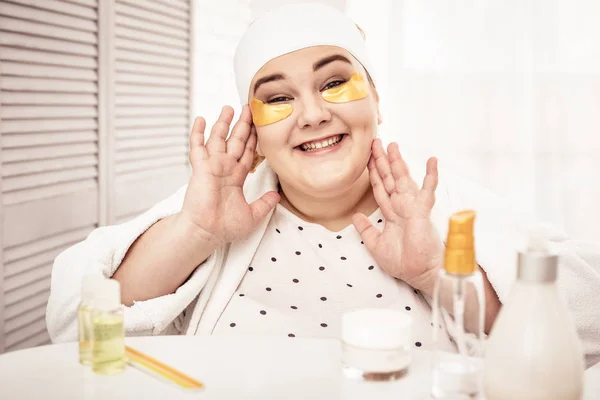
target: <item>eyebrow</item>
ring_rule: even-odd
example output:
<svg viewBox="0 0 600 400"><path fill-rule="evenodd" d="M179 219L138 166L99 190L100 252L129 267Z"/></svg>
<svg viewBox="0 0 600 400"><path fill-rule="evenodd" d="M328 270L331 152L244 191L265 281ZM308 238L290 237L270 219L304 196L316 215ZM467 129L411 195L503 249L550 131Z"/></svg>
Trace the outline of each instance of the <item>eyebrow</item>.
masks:
<svg viewBox="0 0 600 400"><path fill-rule="evenodd" d="M280 73L276 73L276 74L269 75L259 79L255 84L254 87L253 93L257 93L256 92L260 85L270 82L275 81L288 79L285 75Z"/></svg>
<svg viewBox="0 0 600 400"><path fill-rule="evenodd" d="M330 56L329 56L322 59L318 61L313 64L313 71L315 72L327 65L335 61L342 61L346 63L351 64L350 60L346 57L340 54L335 54Z"/></svg>
<svg viewBox="0 0 600 400"><path fill-rule="evenodd" d="M351 64L351 61L346 57L340 54L335 54L324 58L318 61L313 64L313 71L315 72L329 64L336 61L341 61L346 63ZM254 86L253 93L256 93L257 89L263 84L270 82L287 79L286 75L279 73L274 74L270 75L258 79Z"/></svg>

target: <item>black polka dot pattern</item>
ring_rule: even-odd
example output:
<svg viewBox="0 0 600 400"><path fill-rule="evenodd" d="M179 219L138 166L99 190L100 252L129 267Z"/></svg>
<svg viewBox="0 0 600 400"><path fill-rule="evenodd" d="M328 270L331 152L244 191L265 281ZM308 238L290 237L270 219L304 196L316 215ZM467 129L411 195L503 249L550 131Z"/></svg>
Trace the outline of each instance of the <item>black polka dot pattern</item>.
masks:
<svg viewBox="0 0 600 400"><path fill-rule="evenodd" d="M362 307L403 309L408 312L421 312L420 291L400 280L392 278L381 269L373 273L377 265L365 246L358 246L357 241L364 245L364 241L352 226L339 232L332 232L316 224L304 223L300 220L280 221L276 213L273 225L266 232L267 245L262 241L247 270L251 272L244 277L234 298L228 305L221 319L224 323L218 324L217 329L231 330L231 334L255 333L258 326L263 330L272 328L273 332L289 338L308 336L335 337L339 325L330 321L337 321L343 312ZM426 338L415 332L414 347L427 347L422 341ZM380 223L384 222L382 218L370 216L370 221ZM423 322L428 333L430 328ZM228 313L228 309L236 310Z"/></svg>

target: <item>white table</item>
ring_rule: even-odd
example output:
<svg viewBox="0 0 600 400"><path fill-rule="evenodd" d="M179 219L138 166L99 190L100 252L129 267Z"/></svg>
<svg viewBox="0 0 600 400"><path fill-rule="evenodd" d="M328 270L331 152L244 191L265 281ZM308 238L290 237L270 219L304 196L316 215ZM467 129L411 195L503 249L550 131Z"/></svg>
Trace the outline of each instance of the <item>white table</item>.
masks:
<svg viewBox="0 0 600 400"><path fill-rule="evenodd" d="M101 376L93 374L89 368L79 365L76 343L46 346L9 353L0 356L0 399L75 399L80 400L99 399L261 399L293 400L376 399L413 400L427 399L430 384L429 365L429 352L419 350L415 352L410 374L396 382L363 382L345 379L340 368L340 350L338 342L333 340L265 337L248 338L164 336L127 338L128 345L154 357L202 381L207 386L202 392L188 392L155 379L138 370L129 367L121 375ZM600 365L586 371L586 400L600 399Z"/></svg>

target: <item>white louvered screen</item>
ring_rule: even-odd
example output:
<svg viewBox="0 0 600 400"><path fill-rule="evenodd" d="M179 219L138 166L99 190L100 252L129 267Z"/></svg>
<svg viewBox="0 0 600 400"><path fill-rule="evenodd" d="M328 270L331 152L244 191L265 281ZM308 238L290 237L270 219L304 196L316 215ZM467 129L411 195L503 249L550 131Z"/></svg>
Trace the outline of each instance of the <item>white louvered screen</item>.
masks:
<svg viewBox="0 0 600 400"><path fill-rule="evenodd" d="M85 237L98 224L98 97L98 17L96 1L63 2L52 0L0 1L0 113L3 226L3 350L17 349L49 342L45 324L45 306L49 294L50 276L53 260L60 251Z"/></svg>
<svg viewBox="0 0 600 400"><path fill-rule="evenodd" d="M151 206L187 181L188 169L187 153L188 149L190 93L190 7L187 1L115 0L115 110L114 131L116 147L115 159L116 193L114 216L118 222L128 219Z"/></svg>
<svg viewBox="0 0 600 400"><path fill-rule="evenodd" d="M0 0L0 219L2 226L0 237L0 352L48 343L48 336L45 325L45 308L49 293L51 268L54 258L64 249L82 240L98 225L119 222L139 213L170 194L188 179L187 157L190 101L190 0Z"/></svg>

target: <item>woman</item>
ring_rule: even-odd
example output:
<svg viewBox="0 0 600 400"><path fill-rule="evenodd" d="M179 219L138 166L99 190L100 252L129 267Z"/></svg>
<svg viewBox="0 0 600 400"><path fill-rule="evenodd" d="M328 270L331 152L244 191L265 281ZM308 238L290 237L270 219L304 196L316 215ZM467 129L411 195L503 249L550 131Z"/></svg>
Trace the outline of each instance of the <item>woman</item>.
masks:
<svg viewBox="0 0 600 400"><path fill-rule="evenodd" d="M451 176L439 180L436 159L427 161L422 187L416 184L395 142L385 150L376 135L380 119L377 93L369 72L370 64L361 34L354 24L340 12L317 3L282 6L251 24L236 50L235 73L243 111L227 139L234 110L225 106L205 145L205 120L196 119L190 138L190 156L193 172L188 186L129 223L96 229L87 240L62 253L55 261L47 318L52 341L76 340L76 313L81 277L87 273L102 273L121 282L127 334L266 334L294 336L339 337L339 318L344 311L359 307L398 308L412 314L415 326L415 347L430 345L430 309L426 300L432 293L434 280L443 262L443 242L448 216L459 209L474 208L478 213L476 236L478 260L484 276L487 302L485 328L488 332L515 276L514 261L516 249L527 229L502 204L487 193ZM563 239L553 248L563 255L562 285L570 302L590 364L600 359L600 323L592 308L600 306L594 295L600 288L599 274Z"/></svg>

